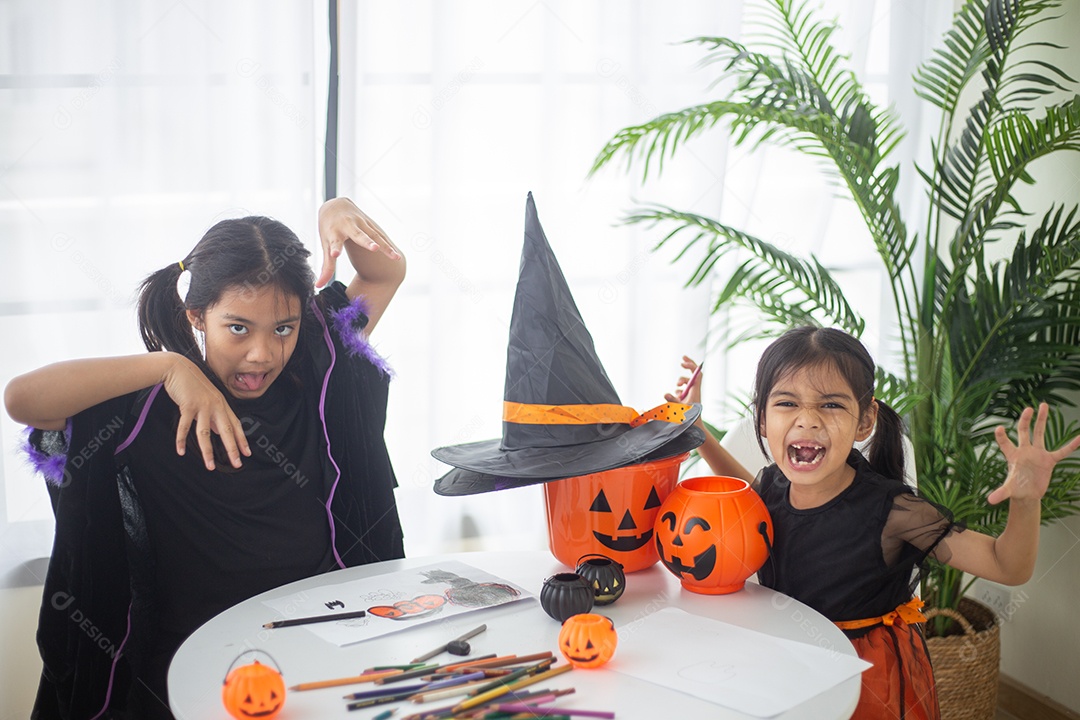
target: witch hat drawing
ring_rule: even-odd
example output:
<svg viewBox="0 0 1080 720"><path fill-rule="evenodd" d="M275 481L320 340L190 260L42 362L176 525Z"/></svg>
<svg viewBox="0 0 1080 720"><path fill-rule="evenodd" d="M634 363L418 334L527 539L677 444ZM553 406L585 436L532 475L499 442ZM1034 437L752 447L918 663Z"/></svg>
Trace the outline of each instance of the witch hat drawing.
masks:
<svg viewBox="0 0 1080 720"><path fill-rule="evenodd" d="M435 493L450 496L475 494L574 477L681 454L703 444L704 433L693 424L700 414L701 406L668 403L643 413L623 405L595 351L594 345L542 228L531 193L527 196L524 243L510 329L505 383L502 438L438 448L431 455L454 468L435 482Z"/></svg>

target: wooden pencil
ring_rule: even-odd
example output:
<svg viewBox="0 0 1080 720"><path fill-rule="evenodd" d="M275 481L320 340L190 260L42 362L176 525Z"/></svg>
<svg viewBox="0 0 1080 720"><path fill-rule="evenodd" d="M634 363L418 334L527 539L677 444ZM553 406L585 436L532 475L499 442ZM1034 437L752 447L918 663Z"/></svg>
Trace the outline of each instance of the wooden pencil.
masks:
<svg viewBox="0 0 1080 720"><path fill-rule="evenodd" d="M334 687L343 685L373 682L385 677L402 673L402 670L389 670L382 672L366 672L357 676L348 677L303 683L290 687L289 690L296 691L300 691Z"/></svg>

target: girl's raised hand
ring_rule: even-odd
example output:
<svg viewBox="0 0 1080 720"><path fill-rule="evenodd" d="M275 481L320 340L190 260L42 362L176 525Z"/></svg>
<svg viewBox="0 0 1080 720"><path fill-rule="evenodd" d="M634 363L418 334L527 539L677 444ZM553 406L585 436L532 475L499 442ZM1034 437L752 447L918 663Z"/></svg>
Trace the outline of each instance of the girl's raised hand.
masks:
<svg viewBox="0 0 1080 720"><path fill-rule="evenodd" d="M1039 405L1032 438L1031 431L1031 422L1034 411L1030 406L1023 411L1017 423L1018 443L1014 444L1008 437L1003 426L996 427L995 437L1008 463L1008 474L1005 482L988 496L988 502L995 505L1006 499L1041 499L1048 488L1054 465L1080 448L1080 435L1074 438L1055 451L1046 450L1045 431L1049 409L1045 402Z"/></svg>
<svg viewBox="0 0 1080 720"><path fill-rule="evenodd" d="M701 379L698 364L687 356L683 356L681 366L689 371L689 375L680 377L676 385L677 393L669 393L664 396L668 402L685 403L701 403ZM681 397L685 394L685 398Z"/></svg>
<svg viewBox="0 0 1080 720"><path fill-rule="evenodd" d="M325 202L319 211L319 230L323 253L322 267L316 286L321 288L333 278L337 260L342 253L346 243L351 242L362 248L385 255L392 260L400 259L401 255L396 247L380 227L348 198L336 198Z"/></svg>
<svg viewBox="0 0 1080 720"><path fill-rule="evenodd" d="M167 373L163 382L165 390L179 408L180 414L176 437L176 448L178 455L185 455L189 430L194 423L198 443L206 468L211 471L215 469L213 446L211 440L211 433L217 433L221 439L231 463L236 468L241 467L241 455L250 456L251 452L242 424L233 412L225 398L196 365L186 358L179 357Z"/></svg>

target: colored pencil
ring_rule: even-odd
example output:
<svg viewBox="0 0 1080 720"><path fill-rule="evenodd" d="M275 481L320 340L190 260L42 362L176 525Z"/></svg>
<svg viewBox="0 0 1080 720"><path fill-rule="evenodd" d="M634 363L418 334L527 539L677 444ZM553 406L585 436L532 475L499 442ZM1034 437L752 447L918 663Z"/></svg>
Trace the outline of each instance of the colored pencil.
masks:
<svg viewBox="0 0 1080 720"><path fill-rule="evenodd" d="M685 386L679 397L680 402L684 401L689 394L692 387L700 375L704 363L700 363L697 367Z"/></svg>
<svg viewBox="0 0 1080 720"><path fill-rule="evenodd" d="M263 627L268 629L275 628L289 627L299 625L325 622L345 619L358 618L366 616L366 612L362 610L350 612L340 613L309 617L286 619L264 623Z"/></svg>
<svg viewBox="0 0 1080 720"><path fill-rule="evenodd" d="M399 674L404 671L398 670L392 670L383 672L366 672L357 676L348 677L303 683L290 687L290 690L302 691L362 683L373 682L381 678L391 675Z"/></svg>
<svg viewBox="0 0 1080 720"><path fill-rule="evenodd" d="M475 695L460 703L454 708L454 712L460 712L477 706L508 693L564 673L572 669L570 664L559 666L529 677L522 678L516 682L509 683L493 689L487 692Z"/></svg>
<svg viewBox="0 0 1080 720"><path fill-rule="evenodd" d="M542 708L522 703L503 703L490 706L493 710L514 713L529 713L531 717L546 717L554 715L564 715L597 718L602 718L608 720L615 718L615 712L604 711L582 710L562 708Z"/></svg>

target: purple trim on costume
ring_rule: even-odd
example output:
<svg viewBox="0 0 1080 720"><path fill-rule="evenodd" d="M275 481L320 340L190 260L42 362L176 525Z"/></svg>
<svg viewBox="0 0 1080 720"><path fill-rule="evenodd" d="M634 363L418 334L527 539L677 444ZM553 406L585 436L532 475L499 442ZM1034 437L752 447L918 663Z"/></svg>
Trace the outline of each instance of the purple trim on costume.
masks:
<svg viewBox="0 0 1080 720"><path fill-rule="evenodd" d="M42 452L30 442L30 435L36 428L28 426L24 430L24 437L21 449L27 456L35 472L40 473L49 484L59 487L63 486L66 455L49 455ZM69 417L64 432L66 437L70 442L71 430L71 421Z"/></svg>
<svg viewBox="0 0 1080 720"><path fill-rule="evenodd" d="M102 708L91 720L98 720L108 709L111 699L111 695L115 678L116 667L122 655L126 643L130 636L131 630L131 613L132 603L129 603L129 608L127 616L127 629L124 637L114 657L109 676L109 680L106 692L104 704Z"/></svg>
<svg viewBox="0 0 1080 720"><path fill-rule="evenodd" d="M149 396L143 406L136 424L130 435L117 448L113 455L118 454L128 447L133 441L142 428L148 413L150 406L163 386L163 384L157 384L151 391Z"/></svg>
<svg viewBox="0 0 1080 720"><path fill-rule="evenodd" d="M319 415L323 428L328 457L335 470L336 476L330 491L325 506L331 533L331 545L334 557L340 569L346 567L336 548L336 526L331 507L336 490L341 477L341 472L331 452L329 437L325 414L325 401L330 377L336 363L336 354L328 326L313 298L311 302L312 308L322 327L325 342L330 352L330 364L325 374L319 400Z"/></svg>
<svg viewBox="0 0 1080 720"><path fill-rule="evenodd" d="M356 324L360 319L361 315L368 316L369 308L363 296L358 296L347 305L330 313L334 327L346 348L351 355L363 357L378 369L385 377L393 377L393 372L386 360L379 355L368 341L365 333L361 330L356 329Z"/></svg>

